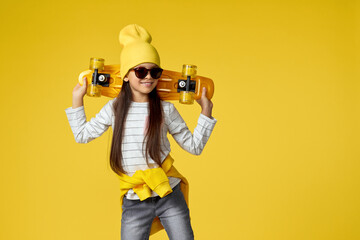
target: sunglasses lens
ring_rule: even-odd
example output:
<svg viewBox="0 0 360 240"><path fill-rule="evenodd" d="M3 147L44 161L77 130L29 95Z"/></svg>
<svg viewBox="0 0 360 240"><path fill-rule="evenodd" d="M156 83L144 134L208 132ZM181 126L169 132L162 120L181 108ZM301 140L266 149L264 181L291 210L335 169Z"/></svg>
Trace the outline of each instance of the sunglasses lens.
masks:
<svg viewBox="0 0 360 240"><path fill-rule="evenodd" d="M145 78L147 74L148 70L147 69L143 67L138 67L140 68L136 68L134 69L136 77L140 78L141 79Z"/></svg>
<svg viewBox="0 0 360 240"><path fill-rule="evenodd" d="M154 68L150 70L151 77L154 79L157 79L161 77L163 69L159 68Z"/></svg>

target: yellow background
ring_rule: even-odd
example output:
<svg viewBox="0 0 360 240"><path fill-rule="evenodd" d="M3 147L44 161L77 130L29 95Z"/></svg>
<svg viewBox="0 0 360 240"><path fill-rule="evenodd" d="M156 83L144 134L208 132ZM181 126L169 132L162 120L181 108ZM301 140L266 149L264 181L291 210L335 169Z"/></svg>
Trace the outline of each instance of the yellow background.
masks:
<svg viewBox="0 0 360 240"><path fill-rule="evenodd" d="M83 1L69 0L59 1L21 0L3 2L0 9L1 31L1 96L0 239L62 240L67 239L120 239L120 213L118 180L110 168L107 158L110 131L88 144L76 144L63 109L71 106L71 94L79 73L87 68L90 57L103 57L107 64L119 64L120 47L117 33L127 24L136 23L148 29L160 54L163 68L180 71L183 63L197 64L199 75L211 77L215 83L213 116L219 121L202 155L194 156L183 151L170 137L176 166L190 181L190 210L196 239L236 239L257 240L360 239L360 161L359 9L359 2L354 0L302 1L164 1ZM199 105L185 106L174 103L193 131L200 111ZM85 107L88 120L93 117L109 99L104 97L97 99L85 98ZM164 230L150 239L167 239Z"/></svg>

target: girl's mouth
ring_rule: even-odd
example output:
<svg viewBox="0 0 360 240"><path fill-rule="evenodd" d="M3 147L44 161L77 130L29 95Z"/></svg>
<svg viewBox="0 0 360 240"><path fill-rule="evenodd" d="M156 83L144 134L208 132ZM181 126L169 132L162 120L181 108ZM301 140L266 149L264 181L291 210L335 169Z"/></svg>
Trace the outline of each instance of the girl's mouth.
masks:
<svg viewBox="0 0 360 240"><path fill-rule="evenodd" d="M143 83L139 83L141 84L148 87L152 85L154 83L152 82L141 82Z"/></svg>

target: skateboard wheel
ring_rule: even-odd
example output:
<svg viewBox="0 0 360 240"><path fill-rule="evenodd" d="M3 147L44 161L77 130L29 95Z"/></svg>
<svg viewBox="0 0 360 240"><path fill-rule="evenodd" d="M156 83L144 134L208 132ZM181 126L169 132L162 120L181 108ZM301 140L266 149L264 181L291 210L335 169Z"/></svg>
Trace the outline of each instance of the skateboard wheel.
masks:
<svg viewBox="0 0 360 240"><path fill-rule="evenodd" d="M98 71L102 71L104 68L104 59L100 58L91 58L90 60L90 64L89 69L92 70L98 69Z"/></svg>
<svg viewBox="0 0 360 240"><path fill-rule="evenodd" d="M187 77L190 76L192 78L196 77L197 71L197 67L196 65L184 64L182 70L182 75L183 77Z"/></svg>
<svg viewBox="0 0 360 240"><path fill-rule="evenodd" d="M91 97L99 97L101 96L101 92L102 86L99 85L89 84L87 88L87 95Z"/></svg>
<svg viewBox="0 0 360 240"><path fill-rule="evenodd" d="M180 95L179 102L183 104L193 104L194 100L194 93L189 91L180 91Z"/></svg>

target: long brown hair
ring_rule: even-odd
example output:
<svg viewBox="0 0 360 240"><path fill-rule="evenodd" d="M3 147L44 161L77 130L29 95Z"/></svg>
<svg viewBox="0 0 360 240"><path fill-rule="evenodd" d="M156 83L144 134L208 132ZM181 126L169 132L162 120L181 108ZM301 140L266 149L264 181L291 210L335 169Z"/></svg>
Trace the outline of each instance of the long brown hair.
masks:
<svg viewBox="0 0 360 240"><path fill-rule="evenodd" d="M113 109L115 117L115 122L114 126L110 157L110 165L113 171L118 174L122 173L126 173L122 165L122 145L125 123L132 99L132 94L129 82L124 81L120 92L113 105ZM155 87L148 95L149 99L149 125L144 139L143 148L146 142L145 153L146 163L149 164L148 155L161 167L161 154L163 153L161 149L161 127L163 120L163 112L160 98Z"/></svg>

